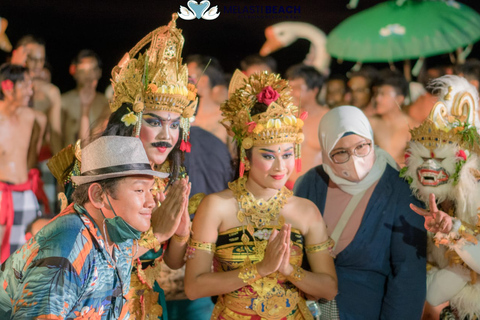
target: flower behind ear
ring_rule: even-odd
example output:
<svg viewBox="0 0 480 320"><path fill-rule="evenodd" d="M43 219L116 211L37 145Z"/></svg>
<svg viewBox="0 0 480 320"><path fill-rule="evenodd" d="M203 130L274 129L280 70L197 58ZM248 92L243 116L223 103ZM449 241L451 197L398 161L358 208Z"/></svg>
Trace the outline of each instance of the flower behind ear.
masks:
<svg viewBox="0 0 480 320"><path fill-rule="evenodd" d="M4 92L8 91L13 90L14 86L14 84L10 79L6 79L1 82L1 88Z"/></svg>
<svg viewBox="0 0 480 320"><path fill-rule="evenodd" d="M121 120L128 128L128 126L136 124L138 120L138 118L133 111L129 113L122 116Z"/></svg>

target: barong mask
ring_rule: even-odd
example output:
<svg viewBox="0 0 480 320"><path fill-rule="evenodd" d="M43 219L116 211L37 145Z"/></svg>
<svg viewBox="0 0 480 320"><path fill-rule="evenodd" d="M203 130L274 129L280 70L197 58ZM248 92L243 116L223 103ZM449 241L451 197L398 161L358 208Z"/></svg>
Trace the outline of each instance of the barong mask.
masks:
<svg viewBox="0 0 480 320"><path fill-rule="evenodd" d="M111 81L114 91L114 95L109 107L113 113L124 103L132 104L132 110L121 119L127 125L135 125L134 133L137 138L140 132L143 113L145 109L166 111L181 114L180 126L183 131L182 141L180 149L188 152L190 148L188 140L190 128L190 120L195 112L198 100L195 86L188 83L188 72L186 64L182 64L181 52L183 48L184 42L181 29L176 28L176 20L178 15L174 12L171 22L166 26L159 27L146 36L121 59L117 66L113 68ZM139 52L150 43L150 47L143 53Z"/></svg>
<svg viewBox="0 0 480 320"><path fill-rule="evenodd" d="M429 193L433 193L438 203L448 200L456 202L475 204L474 199L468 199L475 196L476 181L480 176L478 169L478 156L480 152L480 137L474 124L478 95L475 88L464 79L456 76L444 76L433 81L431 85L434 93L439 94L439 100L434 106L428 118L418 127L411 130L412 139L408 144L406 152L406 166L401 171L401 176L408 181L413 192L419 199L428 204ZM467 205L457 207L457 214L462 215L472 211ZM477 212L475 207L473 212Z"/></svg>
<svg viewBox="0 0 480 320"><path fill-rule="evenodd" d="M241 71L236 70L229 85L228 100L222 104L220 108L224 118L221 122L240 147L240 178L244 174L247 157L245 151L255 146L265 146L284 143L293 143L295 147L295 160L297 172L301 170L300 153L300 146L304 139L302 131L303 121L307 116L306 112L298 116L298 108L292 104L291 90L286 80L281 79L279 75L264 72L254 74L249 77L245 76ZM263 104L267 106L266 111L251 116L252 111L257 104Z"/></svg>

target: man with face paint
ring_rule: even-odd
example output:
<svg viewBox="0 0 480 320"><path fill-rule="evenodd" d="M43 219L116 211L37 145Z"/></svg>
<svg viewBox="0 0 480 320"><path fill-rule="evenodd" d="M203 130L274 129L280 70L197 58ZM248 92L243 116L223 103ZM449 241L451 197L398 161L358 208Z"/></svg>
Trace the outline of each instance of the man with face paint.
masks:
<svg viewBox="0 0 480 320"><path fill-rule="evenodd" d="M141 233L149 229L152 212L155 206L155 198L152 192L154 184L154 177L164 178L167 174L151 170L149 162L140 140L133 137L122 137L111 136L98 138L82 150L82 166L81 175L72 178L78 186L73 194L74 202L61 212L57 217L44 227L2 265L0 276L2 286L0 290L0 319L51 319L78 318L82 317L92 319L129 319L126 296L129 290L132 260L138 250L138 243Z"/></svg>
<svg viewBox="0 0 480 320"><path fill-rule="evenodd" d="M407 184L399 177L395 161L383 150L374 146L373 133L367 118L361 110L352 106L342 106L331 110L322 118L319 128L319 137L323 153L323 165L313 168L298 180L294 188L295 194L313 201L322 213L327 226L328 233L336 243L334 250L339 292L335 300L342 320L347 319L419 319L422 313L423 303L425 298L426 236L422 228L423 222L409 208L409 204L416 200L411 195ZM335 308L332 302L321 304L323 310Z"/></svg>
<svg viewBox="0 0 480 320"><path fill-rule="evenodd" d="M189 152L191 147L189 140L190 118L194 113L196 106L196 88L188 82L187 66L183 64L181 55L184 39L180 29L176 28L176 13L168 25L159 27L146 36L126 54L112 71L112 82L114 89L114 96L110 104L111 114L106 128L102 135L133 136L137 137L144 147L152 169L170 174L168 178L156 179L155 188L157 208L152 216L152 227L146 232L142 234L131 280L132 288L128 294L131 319L143 319L147 317L167 320L165 297L158 283L163 260L171 269L180 269L184 264L184 256L190 231L190 217L188 211L188 197L190 193L190 185L182 164L183 152ZM64 182L67 198L73 187L71 177L77 175L82 165L79 147L70 146L63 150L63 155L56 156L49 166L59 180ZM66 171L62 158L75 159L74 164ZM141 49L148 45L147 54L140 53ZM68 168L71 164L71 160L66 163Z"/></svg>

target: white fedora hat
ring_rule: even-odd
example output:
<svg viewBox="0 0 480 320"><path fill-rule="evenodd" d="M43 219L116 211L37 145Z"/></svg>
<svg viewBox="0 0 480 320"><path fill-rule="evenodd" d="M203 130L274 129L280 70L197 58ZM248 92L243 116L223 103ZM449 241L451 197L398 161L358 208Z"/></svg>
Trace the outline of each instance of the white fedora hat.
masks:
<svg viewBox="0 0 480 320"><path fill-rule="evenodd" d="M140 139L134 137L112 136L101 136L82 149L81 170L81 175L72 177L73 182L78 185L111 178L136 175L146 175L164 178L168 177L168 173L159 172L152 170L146 153Z"/></svg>

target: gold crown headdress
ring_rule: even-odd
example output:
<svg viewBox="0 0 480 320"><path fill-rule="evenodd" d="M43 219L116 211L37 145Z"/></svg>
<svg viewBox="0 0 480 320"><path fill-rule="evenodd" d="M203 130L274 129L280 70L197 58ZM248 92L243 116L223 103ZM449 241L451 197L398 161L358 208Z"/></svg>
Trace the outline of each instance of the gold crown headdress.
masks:
<svg viewBox="0 0 480 320"><path fill-rule="evenodd" d="M110 105L111 111L115 112L123 103L131 103L134 109L121 119L127 125L135 124L135 135L139 135L142 117L144 109L161 110L181 114L180 126L183 130L182 144L181 149L185 151L190 127L190 119L194 114L197 104L195 85L188 83L188 73L187 66L182 64L181 52L183 48L184 40L181 29L176 28L176 20L178 16L175 12L169 24L158 28L151 32L129 51L113 69L111 82L114 90L114 95ZM139 52L150 43L150 47L143 54Z"/></svg>
<svg viewBox="0 0 480 320"><path fill-rule="evenodd" d="M428 117L420 126L411 130L412 141L419 142L432 152L438 147L442 145L458 145L461 149L476 153L480 155L480 137L474 124L476 108L476 102L471 92L471 88L465 88L465 90L458 90L452 98L453 87L449 86L444 91L446 94L435 104Z"/></svg>
<svg viewBox="0 0 480 320"><path fill-rule="evenodd" d="M279 75L264 72L247 77L241 71L236 70L229 85L228 100L222 104L221 109L224 119L222 123L226 128L230 135L234 137L241 149L240 160L240 177L244 174L246 157L245 150L253 147L290 142L295 144L295 157L297 172L301 169L300 154L300 144L305 140L302 132L303 122L307 114L303 113L301 117L297 117L298 109L292 104L291 90L286 80L281 79ZM252 110L258 102L267 105L266 111L251 116Z"/></svg>

